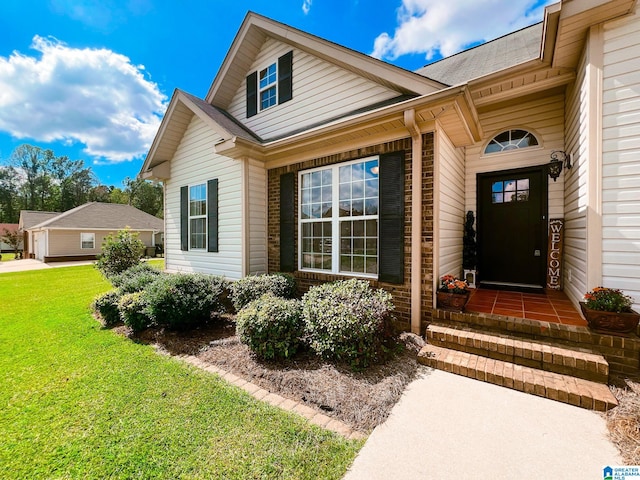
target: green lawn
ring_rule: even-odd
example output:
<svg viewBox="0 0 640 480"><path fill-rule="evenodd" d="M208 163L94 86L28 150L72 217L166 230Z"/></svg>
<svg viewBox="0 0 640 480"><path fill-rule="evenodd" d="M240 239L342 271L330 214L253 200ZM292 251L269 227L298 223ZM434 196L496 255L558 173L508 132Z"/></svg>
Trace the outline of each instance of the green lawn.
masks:
<svg viewBox="0 0 640 480"><path fill-rule="evenodd" d="M89 305L93 297L111 287L91 265L0 274L0 477L5 478L80 478L84 479L123 478L341 478L363 443L351 441L307 424L303 419L255 400L241 390L230 386L216 376L155 353L151 347L135 343L101 327L91 316Z"/></svg>

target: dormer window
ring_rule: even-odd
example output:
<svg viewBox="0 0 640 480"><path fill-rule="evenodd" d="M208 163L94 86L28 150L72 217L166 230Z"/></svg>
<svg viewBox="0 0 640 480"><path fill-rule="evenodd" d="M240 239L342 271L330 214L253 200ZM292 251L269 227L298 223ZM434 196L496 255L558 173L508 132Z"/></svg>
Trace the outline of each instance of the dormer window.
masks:
<svg viewBox="0 0 640 480"><path fill-rule="evenodd" d="M259 111L263 111L269 108L289 101L292 97L292 69L293 51L290 51L268 66L252 73L246 77L246 104L247 118L257 115Z"/></svg>
<svg viewBox="0 0 640 480"><path fill-rule="evenodd" d="M532 133L525 130L517 129L505 131L495 136L487 145L484 151L484 154L488 154L501 152L518 149L531 147L540 145L537 139Z"/></svg>

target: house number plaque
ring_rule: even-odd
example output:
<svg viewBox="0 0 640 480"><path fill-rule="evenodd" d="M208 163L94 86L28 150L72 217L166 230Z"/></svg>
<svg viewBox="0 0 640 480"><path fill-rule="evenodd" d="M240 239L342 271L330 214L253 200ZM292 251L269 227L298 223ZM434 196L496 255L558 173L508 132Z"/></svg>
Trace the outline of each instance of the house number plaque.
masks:
<svg viewBox="0 0 640 480"><path fill-rule="evenodd" d="M547 275L547 288L557 290L561 290L562 272L562 264L564 219L552 219L549 221L548 242Z"/></svg>

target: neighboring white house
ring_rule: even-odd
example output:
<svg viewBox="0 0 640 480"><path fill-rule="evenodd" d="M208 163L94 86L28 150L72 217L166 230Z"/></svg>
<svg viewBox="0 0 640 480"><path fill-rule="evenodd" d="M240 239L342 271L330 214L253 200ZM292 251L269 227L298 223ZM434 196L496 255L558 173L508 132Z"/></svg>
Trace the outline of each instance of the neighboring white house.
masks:
<svg viewBox="0 0 640 480"><path fill-rule="evenodd" d="M63 213L47 212L21 211L20 226L25 233L24 250L25 258L34 258L47 262L93 259L101 252L102 244L106 237L126 228L138 233L138 237L146 247L156 247L156 237L162 234L164 226L163 220L142 211L130 205L94 202L90 202Z"/></svg>
<svg viewBox="0 0 640 480"><path fill-rule="evenodd" d="M248 13L205 99L176 90L140 174L165 183L166 269L210 272L234 278L267 271L293 271L303 288L323 281L354 276L366 278L392 292L399 317L416 333L430 317L439 276L449 273L461 275L463 226L466 211L475 212L478 232L478 281L487 283L561 287L575 304L587 290L600 284L624 289L640 305L640 19L634 0L563 1L547 7L543 22L410 72L253 13ZM551 178L551 165L565 167Z"/></svg>

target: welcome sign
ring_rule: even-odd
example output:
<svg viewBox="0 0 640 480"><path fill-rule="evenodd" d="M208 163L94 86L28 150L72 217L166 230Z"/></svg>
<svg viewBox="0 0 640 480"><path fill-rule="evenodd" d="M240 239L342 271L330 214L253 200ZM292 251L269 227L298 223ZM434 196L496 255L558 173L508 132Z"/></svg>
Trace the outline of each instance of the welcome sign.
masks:
<svg viewBox="0 0 640 480"><path fill-rule="evenodd" d="M563 245L564 219L552 219L549 221L548 240L547 273L547 288L557 290L561 290L562 272L562 259Z"/></svg>

